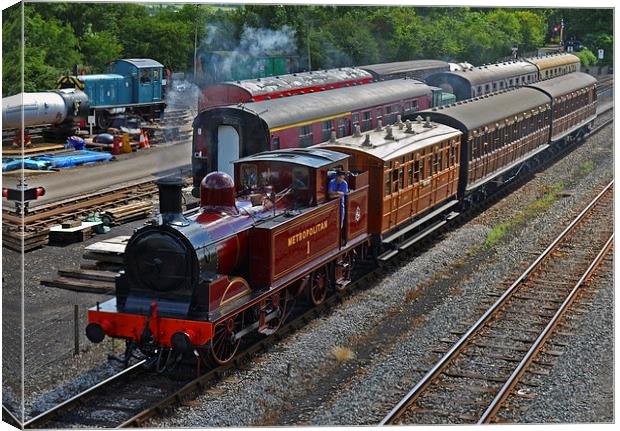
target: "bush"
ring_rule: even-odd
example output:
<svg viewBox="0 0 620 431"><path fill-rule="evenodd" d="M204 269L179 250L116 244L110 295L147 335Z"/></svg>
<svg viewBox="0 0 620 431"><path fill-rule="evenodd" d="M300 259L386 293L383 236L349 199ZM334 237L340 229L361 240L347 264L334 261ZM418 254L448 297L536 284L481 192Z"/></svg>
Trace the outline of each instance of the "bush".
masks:
<svg viewBox="0 0 620 431"><path fill-rule="evenodd" d="M580 59L582 65L587 67L595 65L597 62L597 58L590 50L586 48L578 52L573 53Z"/></svg>

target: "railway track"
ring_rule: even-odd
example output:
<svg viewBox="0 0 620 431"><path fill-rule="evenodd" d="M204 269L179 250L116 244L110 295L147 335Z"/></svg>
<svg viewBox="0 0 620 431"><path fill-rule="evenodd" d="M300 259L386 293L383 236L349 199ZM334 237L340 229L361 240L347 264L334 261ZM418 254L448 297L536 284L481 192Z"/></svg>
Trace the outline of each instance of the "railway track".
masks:
<svg viewBox="0 0 620 431"><path fill-rule="evenodd" d="M562 318L613 245L613 223L610 217L613 212L613 179L507 289L500 293L492 304L452 345L441 358L385 417L380 424L414 424L471 422L481 424L501 421L501 409L511 397L527 394L532 383L525 375L546 374L552 363L548 358L557 353L545 344L561 324Z"/></svg>
<svg viewBox="0 0 620 431"><path fill-rule="evenodd" d="M157 197L158 189L152 180L146 180L108 190L86 194L39 206L32 208L24 218L11 211L3 210L2 217L3 245L20 252L23 244L24 251L31 250L47 243L50 226L69 220L74 220L113 209L121 208L133 203L153 200Z"/></svg>

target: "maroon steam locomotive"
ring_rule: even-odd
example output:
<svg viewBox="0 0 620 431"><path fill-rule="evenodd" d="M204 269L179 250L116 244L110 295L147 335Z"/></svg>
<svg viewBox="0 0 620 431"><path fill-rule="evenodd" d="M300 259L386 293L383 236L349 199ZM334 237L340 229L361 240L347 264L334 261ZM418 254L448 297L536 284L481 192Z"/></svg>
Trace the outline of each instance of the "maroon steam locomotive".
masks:
<svg viewBox="0 0 620 431"><path fill-rule="evenodd" d="M206 362L226 363L233 358L243 338L252 334L270 335L277 330L288 315L293 298L306 297L314 305L322 303L330 291L343 290L351 283L354 266L362 259L386 260L406 249L453 218L471 202L484 199L491 191L535 168L548 157L586 134L596 116L596 80L587 74L577 73L445 107L417 113L413 118L364 133L357 126L352 136L339 138L334 134L328 142L305 149L283 149L256 154L234 161L234 179L222 172L208 173L200 184L201 207L191 213L181 213L181 181L160 181L160 217L134 233L125 250L125 271L116 280L116 297L89 310L88 339L99 343L107 336L125 339L130 349L137 348L163 368L193 355ZM329 199L328 183L334 170L349 170L349 192L346 196L342 223L340 198Z"/></svg>

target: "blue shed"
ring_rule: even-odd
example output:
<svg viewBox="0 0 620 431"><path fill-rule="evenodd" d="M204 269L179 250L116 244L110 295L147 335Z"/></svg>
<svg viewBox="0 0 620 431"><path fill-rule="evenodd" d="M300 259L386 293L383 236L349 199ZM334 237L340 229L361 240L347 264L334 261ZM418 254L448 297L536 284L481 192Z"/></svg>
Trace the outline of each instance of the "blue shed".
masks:
<svg viewBox="0 0 620 431"><path fill-rule="evenodd" d="M162 89L163 65L155 60L149 59L121 59L114 62L114 72L126 78L130 84L131 92L131 103L137 104L158 102L162 100Z"/></svg>

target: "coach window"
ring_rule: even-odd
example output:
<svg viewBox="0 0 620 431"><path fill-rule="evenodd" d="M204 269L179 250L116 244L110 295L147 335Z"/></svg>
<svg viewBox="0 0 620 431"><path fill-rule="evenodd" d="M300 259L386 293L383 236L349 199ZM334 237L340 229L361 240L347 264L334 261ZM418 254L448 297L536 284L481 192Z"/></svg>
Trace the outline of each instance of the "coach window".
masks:
<svg viewBox="0 0 620 431"><path fill-rule="evenodd" d="M405 188L405 159L404 155L401 159L401 162L399 172L399 186L401 190Z"/></svg>
<svg viewBox="0 0 620 431"><path fill-rule="evenodd" d="M408 157L407 171L408 185L408 186L412 186L414 183L414 169L413 154L410 153Z"/></svg>
<svg viewBox="0 0 620 431"><path fill-rule="evenodd" d="M449 154L449 167L453 167L456 163L456 156L455 158L456 150L456 146L455 141L451 141L450 145Z"/></svg>
<svg viewBox="0 0 620 431"><path fill-rule="evenodd" d="M433 159L432 170L431 175L438 173L440 170L439 165L440 167L440 162L439 153L440 155L439 147L435 146L433 150Z"/></svg>
<svg viewBox="0 0 620 431"><path fill-rule="evenodd" d="M323 141L325 141L329 140L331 136L332 124L332 120L322 121L322 133Z"/></svg>
<svg viewBox="0 0 620 431"><path fill-rule="evenodd" d="M404 105L404 112L407 113L411 111L411 102L405 102Z"/></svg>
<svg viewBox="0 0 620 431"><path fill-rule="evenodd" d="M478 86L477 91L478 95L481 95L482 93L482 86Z"/></svg>
<svg viewBox="0 0 620 431"><path fill-rule="evenodd" d="M276 150L279 149L280 149L280 138L278 137L273 137L272 140L272 149Z"/></svg>
<svg viewBox="0 0 620 431"><path fill-rule="evenodd" d="M364 131L370 130L372 127L371 111L366 111L362 113L362 125L361 130Z"/></svg>
<svg viewBox="0 0 620 431"><path fill-rule="evenodd" d="M303 147L307 147L312 145L313 143L313 139L312 126L310 125L300 126L300 133L299 138L300 146Z"/></svg>
<svg viewBox="0 0 620 431"><path fill-rule="evenodd" d="M489 92L490 90L490 84L486 84L485 87L485 92Z"/></svg>
<svg viewBox="0 0 620 431"><path fill-rule="evenodd" d="M337 121L337 137L340 138L344 136L345 136L345 119L343 118L338 118Z"/></svg>
<svg viewBox="0 0 620 431"><path fill-rule="evenodd" d="M391 178L392 188L392 192L394 193L398 192L399 188L399 171L400 173L399 165L398 161L393 161L392 164Z"/></svg>
<svg viewBox="0 0 620 431"><path fill-rule="evenodd" d="M392 175L390 167L390 162L386 162L385 165L384 176L385 174L385 196L388 196L391 192L391 175Z"/></svg>
<svg viewBox="0 0 620 431"><path fill-rule="evenodd" d="M426 167L425 154L425 149L422 149L419 154L419 181L422 181L426 179L427 175Z"/></svg>
<svg viewBox="0 0 620 431"><path fill-rule="evenodd" d="M420 162L419 157L416 153L415 158L415 160L413 164L413 179L412 184L417 184L420 180Z"/></svg>
<svg viewBox="0 0 620 431"><path fill-rule="evenodd" d="M492 86L493 84L493 91L496 91L497 89L497 83L493 83Z"/></svg>
<svg viewBox="0 0 620 431"><path fill-rule="evenodd" d="M385 116L384 121L386 125L389 124L393 124L394 122L394 107L392 106L386 106L385 109Z"/></svg>
<svg viewBox="0 0 620 431"><path fill-rule="evenodd" d="M378 108L376 109L376 113L375 120L377 121L382 118L382 108Z"/></svg>
<svg viewBox="0 0 620 431"><path fill-rule="evenodd" d="M504 83L502 80L500 83L500 89L503 89L504 87Z"/></svg>
<svg viewBox="0 0 620 431"><path fill-rule="evenodd" d="M355 128L355 126L359 124L359 113L354 113L352 116L353 127Z"/></svg>

